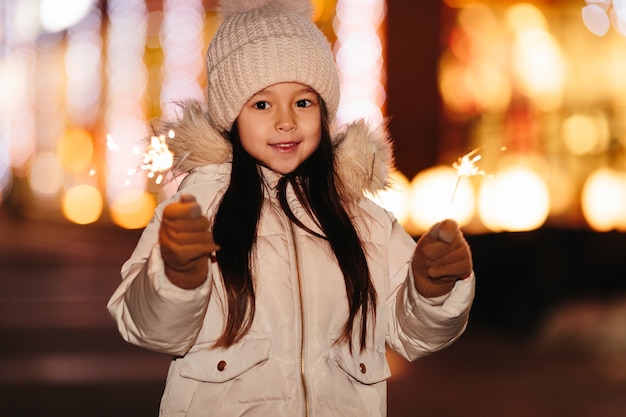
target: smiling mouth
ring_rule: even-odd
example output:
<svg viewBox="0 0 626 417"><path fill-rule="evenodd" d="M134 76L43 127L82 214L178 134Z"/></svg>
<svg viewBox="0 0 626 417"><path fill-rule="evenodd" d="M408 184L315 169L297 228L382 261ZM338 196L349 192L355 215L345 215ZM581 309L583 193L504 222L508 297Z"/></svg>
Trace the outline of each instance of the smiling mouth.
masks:
<svg viewBox="0 0 626 417"><path fill-rule="evenodd" d="M279 143L271 145L273 148L281 152L285 152L290 151L296 148L298 144L299 143L293 142L289 142L287 143Z"/></svg>

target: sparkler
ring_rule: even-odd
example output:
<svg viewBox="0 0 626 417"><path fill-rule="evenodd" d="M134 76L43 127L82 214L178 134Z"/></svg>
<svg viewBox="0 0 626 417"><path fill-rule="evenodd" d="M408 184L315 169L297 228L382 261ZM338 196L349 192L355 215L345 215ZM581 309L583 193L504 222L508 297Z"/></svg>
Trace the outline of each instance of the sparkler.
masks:
<svg viewBox="0 0 626 417"><path fill-rule="evenodd" d="M483 158L478 152L480 148L472 150L459 158L451 165L457 172L457 179L453 193L450 202L450 209L452 208L453 202L457 192L461 179L479 175L483 176L488 175L482 170L475 165ZM506 151L506 146L501 146L499 150L502 151Z"/></svg>
<svg viewBox="0 0 626 417"><path fill-rule="evenodd" d="M452 166L457 172L457 179L450 202L450 206L451 208L460 183L462 178L467 178L478 175L485 175L485 172L479 169L475 164L482 159L481 155L477 153L479 149L475 149L458 158L457 161L452 164Z"/></svg>
<svg viewBox="0 0 626 417"><path fill-rule="evenodd" d="M128 171L129 175L130 175L142 170L148 171L147 178L154 178L156 174L155 184L160 184L162 181L166 172L172 168L174 160L174 156L167 144L167 138L172 139L175 137L175 131L169 130L167 137L162 134L158 136L153 135L149 146L148 146L143 154L143 158L142 163L139 168Z"/></svg>

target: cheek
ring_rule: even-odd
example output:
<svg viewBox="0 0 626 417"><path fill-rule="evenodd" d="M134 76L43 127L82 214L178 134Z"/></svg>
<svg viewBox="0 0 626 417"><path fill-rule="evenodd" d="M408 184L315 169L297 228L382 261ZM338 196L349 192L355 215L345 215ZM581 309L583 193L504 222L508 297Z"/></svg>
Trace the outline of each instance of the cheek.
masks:
<svg viewBox="0 0 626 417"><path fill-rule="evenodd" d="M256 143L258 142L259 130L260 129L258 125L256 127L252 124L248 123L242 123L239 127L239 136L241 144L244 149L249 152L254 148Z"/></svg>
<svg viewBox="0 0 626 417"><path fill-rule="evenodd" d="M317 148L317 144L321 141L321 136L322 132L321 125L316 119L315 121L311 121L307 126L307 135L312 143L316 143L315 144Z"/></svg>
<svg viewBox="0 0 626 417"><path fill-rule="evenodd" d="M241 135L240 138L242 148L248 153L251 154L255 154L258 147L258 143L255 139L254 136L252 136L248 134L249 135Z"/></svg>

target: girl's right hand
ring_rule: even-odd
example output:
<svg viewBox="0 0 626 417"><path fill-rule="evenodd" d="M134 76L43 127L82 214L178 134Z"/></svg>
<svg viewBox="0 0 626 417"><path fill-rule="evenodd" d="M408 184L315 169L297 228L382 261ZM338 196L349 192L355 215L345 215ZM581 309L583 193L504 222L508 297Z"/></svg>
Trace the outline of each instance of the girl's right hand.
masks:
<svg viewBox="0 0 626 417"><path fill-rule="evenodd" d="M219 249L213 239L209 222L203 214L193 195L183 194L179 201L166 206L163 212L163 216L159 231L159 242L161 253L165 266L165 272L169 280L174 284L185 289L191 289L196 288L206 281L208 273L208 264L211 253Z"/></svg>
<svg viewBox="0 0 626 417"><path fill-rule="evenodd" d="M431 229L418 240L412 261L412 268L416 287L419 293L426 297L435 297L447 294L452 290L456 281L468 278L472 272L472 258L470 248L455 220L448 219L434 225Z"/></svg>

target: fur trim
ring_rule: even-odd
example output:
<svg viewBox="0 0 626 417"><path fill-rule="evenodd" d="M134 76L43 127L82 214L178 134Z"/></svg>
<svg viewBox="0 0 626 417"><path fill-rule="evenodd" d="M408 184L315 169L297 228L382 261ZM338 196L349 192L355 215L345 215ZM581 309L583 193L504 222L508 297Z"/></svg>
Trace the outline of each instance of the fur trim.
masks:
<svg viewBox="0 0 626 417"><path fill-rule="evenodd" d="M358 120L346 126L345 130L335 138L335 156L337 173L341 183L342 195L349 200L355 200L363 196L366 191L373 194L389 187L389 176L394 164L392 147L389 134L385 124L372 128L363 120Z"/></svg>
<svg viewBox="0 0 626 417"><path fill-rule="evenodd" d="M344 199L351 201L359 200L366 192L373 194L389 187L389 175L394 165L392 145L386 124L372 127L362 119L349 124L340 132L332 138L340 192ZM174 122L162 122L158 131L164 133L172 129L175 133L175 137L168 141L168 147L174 154L174 165L177 171L187 172L194 168L205 165L226 163L232 161L232 145L209 124L206 113L198 101L181 102L182 116Z"/></svg>
<svg viewBox="0 0 626 417"><path fill-rule="evenodd" d="M172 122L161 122L158 131L163 132L174 131L175 137L168 141L168 147L174 155L174 166L177 171L187 172L196 167L209 164L219 164L232 161L232 147L229 141L227 140L211 126L199 101L189 101L180 103L182 113L180 118Z"/></svg>
<svg viewBox="0 0 626 417"><path fill-rule="evenodd" d="M221 0L217 8L219 14L225 19L234 15L265 7L271 5L276 5L285 11L297 14L306 19L311 19L313 12L312 3L308 0Z"/></svg>

